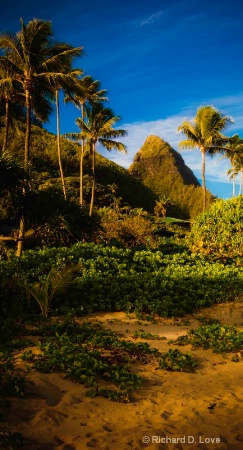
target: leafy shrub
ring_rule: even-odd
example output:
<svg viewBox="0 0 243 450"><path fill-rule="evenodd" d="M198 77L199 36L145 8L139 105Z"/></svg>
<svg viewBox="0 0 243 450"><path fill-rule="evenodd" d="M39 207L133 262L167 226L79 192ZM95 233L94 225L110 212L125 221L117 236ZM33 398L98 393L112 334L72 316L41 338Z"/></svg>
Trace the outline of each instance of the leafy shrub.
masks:
<svg viewBox="0 0 243 450"><path fill-rule="evenodd" d="M147 217L147 213L141 208L132 209L126 214L110 208L102 208L99 212L102 219L101 221L102 231L100 235L103 241L108 242L113 242L115 241L122 244L127 247L131 247L143 245L149 246L155 246L155 238L153 234L153 222Z"/></svg>
<svg viewBox="0 0 243 450"><path fill-rule="evenodd" d="M152 231L152 224L149 220L144 217L140 216L127 216L121 223L119 233L121 238L127 246L131 246L145 244L149 244L153 240Z"/></svg>
<svg viewBox="0 0 243 450"><path fill-rule="evenodd" d="M170 349L169 351L162 354L161 353L160 368L172 371L191 372L193 372L198 364L197 363L190 354L183 354L180 350L176 349Z"/></svg>
<svg viewBox="0 0 243 450"><path fill-rule="evenodd" d="M225 260L238 257L241 261L243 254L243 196L242 196L228 200L224 200L220 199L213 203L209 209L195 219L187 242L193 252L199 252L208 255L213 255Z"/></svg>
<svg viewBox="0 0 243 450"><path fill-rule="evenodd" d="M32 191L26 196L25 211L25 215L26 221L29 227L35 231L35 239L32 244L39 244L51 246L69 246L83 239L88 240L97 232L99 225L99 221L98 216L94 215L90 217L87 210L73 201L69 199L65 200L61 191L51 187L40 190Z"/></svg>
<svg viewBox="0 0 243 450"><path fill-rule="evenodd" d="M221 262L208 261L201 255L191 255L187 252L166 254L158 250L146 250L126 249L88 243L79 243L69 248L57 248L25 252L22 258L13 258L9 261L0 263L0 281L1 285L0 298L0 315L28 311L37 312L33 302L29 305L22 293L15 290L11 283L12 278L16 275L31 284L44 282L53 267L56 271L67 270L72 266L76 267L75 276L66 294L61 296L52 302L52 308L77 309L84 314L99 311L133 310L138 313L158 314L166 317L190 313L199 307L205 306L224 301L235 300L242 292L242 278L243 268L230 264L226 265Z"/></svg>

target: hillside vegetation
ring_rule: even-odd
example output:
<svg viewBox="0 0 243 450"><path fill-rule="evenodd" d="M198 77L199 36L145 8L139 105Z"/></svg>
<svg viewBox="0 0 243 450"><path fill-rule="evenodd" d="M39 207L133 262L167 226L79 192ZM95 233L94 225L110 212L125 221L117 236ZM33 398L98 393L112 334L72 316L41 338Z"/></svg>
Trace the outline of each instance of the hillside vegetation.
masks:
<svg viewBox="0 0 243 450"><path fill-rule="evenodd" d="M189 167L186 166L183 159L180 154L173 149L167 142L156 136L149 136L146 140L144 144L134 157L134 163L128 168L129 173L139 179L159 197L169 197L175 205L170 209L168 214L173 217L192 218L199 214L202 210L202 189L199 182ZM215 199L211 193L207 190L207 206Z"/></svg>
<svg viewBox="0 0 243 450"><path fill-rule="evenodd" d="M181 155L160 138L155 136L150 136L135 157L134 162L127 170L118 165L101 155L97 154L96 166L97 190L96 207L110 206L115 197L120 199L120 206L129 206L133 208L141 208L152 213L156 202L160 197L167 196L172 200L173 206L169 208L168 215L175 217L186 219L194 217L202 211L202 192L199 182L191 170L185 164ZM61 184L58 164L56 136L37 126L32 124L30 155L30 161L33 181L42 189L53 187L60 188ZM69 198L78 199L79 191L79 163L80 145L65 138L61 137L61 147L64 173L66 181ZM9 140L8 151L15 156L17 160L21 161L24 143L24 130L20 129L18 133L11 131ZM84 200L87 205L90 201L91 189L91 163L89 154L86 154L84 161ZM207 191L208 204L213 201L213 196ZM3 139L3 133L0 133L0 146Z"/></svg>
<svg viewBox="0 0 243 450"><path fill-rule="evenodd" d="M96 163L97 195L96 206L106 206L112 203L112 192L114 188L116 197L121 198L121 206L128 205L133 208L143 208L148 211L152 212L154 207L157 196L151 189L147 187L139 180L135 178L125 169L97 153ZM58 164L57 147L57 139L55 135L33 124L32 127L30 153L30 162L32 170L32 177L39 186L42 189L52 186L60 188L61 184ZM80 145L71 141L67 138L61 137L61 147L64 173L67 184L67 189L69 197L78 199L79 192L79 163ZM8 151L21 162L24 144L24 130L20 129L18 133L11 131L9 139ZM86 154L84 162L84 201L88 204L90 200L91 188L91 163L89 154ZM3 137L3 133L0 132L0 146L2 145ZM114 185L112 190L109 186Z"/></svg>

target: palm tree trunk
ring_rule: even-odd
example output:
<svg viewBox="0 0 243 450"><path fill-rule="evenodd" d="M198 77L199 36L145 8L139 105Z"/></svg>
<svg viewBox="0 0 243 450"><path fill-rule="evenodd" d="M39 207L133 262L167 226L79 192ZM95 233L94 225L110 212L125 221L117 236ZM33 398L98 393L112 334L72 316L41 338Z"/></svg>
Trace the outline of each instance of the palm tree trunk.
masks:
<svg viewBox="0 0 243 450"><path fill-rule="evenodd" d="M25 235L25 221L23 216L20 220L19 233L19 239L23 239ZM17 257L21 257L23 250L23 240L18 240L17 247L16 255Z"/></svg>
<svg viewBox="0 0 243 450"><path fill-rule="evenodd" d="M25 145L24 164L26 170L28 170L29 158L30 141L31 125L31 106L30 89L28 88L27 87L25 91L26 97L26 126Z"/></svg>
<svg viewBox="0 0 243 450"><path fill-rule="evenodd" d="M83 206L83 167L84 149L84 138L82 138L81 148L80 163L80 205Z"/></svg>
<svg viewBox="0 0 243 450"><path fill-rule="evenodd" d="M83 206L83 167L84 149L84 138L82 137L81 149L80 162L80 205ZM82 102L81 107L81 115L83 121L84 119L84 105Z"/></svg>
<svg viewBox="0 0 243 450"><path fill-rule="evenodd" d="M31 107L30 86L30 80L26 80L25 94L26 100L26 126L25 143L24 162L24 166L27 172L28 169L29 161L29 159L30 139L31 127ZM21 257L23 250L23 239L25 235L25 219L23 215L20 220L19 233L19 239L17 245L16 257Z"/></svg>
<svg viewBox="0 0 243 450"><path fill-rule="evenodd" d="M205 150L204 148L200 148L200 150L202 154L202 181L203 199L203 212L205 211L206 207L206 190L205 173Z"/></svg>
<svg viewBox="0 0 243 450"><path fill-rule="evenodd" d="M241 177L240 182L239 195L243 194L242 193L243 178L243 169L241 169Z"/></svg>
<svg viewBox="0 0 243 450"><path fill-rule="evenodd" d="M235 174L234 161L232 161L232 166L233 180L232 179L233 183L233 186L232 197L235 197Z"/></svg>
<svg viewBox="0 0 243 450"><path fill-rule="evenodd" d="M65 200L66 200L66 192L64 176L63 171L61 156L60 139L60 123L59 104L59 91L57 88L55 92L56 96L56 110L57 130L57 145L58 157L59 167L61 179L62 188Z"/></svg>
<svg viewBox="0 0 243 450"><path fill-rule="evenodd" d="M4 140L3 142L2 153L4 153L6 149L8 137L9 129L9 101L6 97L5 112L5 131Z"/></svg>
<svg viewBox="0 0 243 450"><path fill-rule="evenodd" d="M92 142L92 173L93 177L92 190L91 198L90 209L89 215L91 216L93 212L94 201L95 191L95 144L96 143Z"/></svg>

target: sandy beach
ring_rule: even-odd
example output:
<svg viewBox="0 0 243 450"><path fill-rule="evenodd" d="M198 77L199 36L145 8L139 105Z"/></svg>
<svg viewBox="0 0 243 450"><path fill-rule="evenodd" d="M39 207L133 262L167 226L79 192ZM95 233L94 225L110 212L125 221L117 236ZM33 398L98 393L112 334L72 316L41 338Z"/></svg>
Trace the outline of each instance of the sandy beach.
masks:
<svg viewBox="0 0 243 450"><path fill-rule="evenodd" d="M28 380L25 398L11 398L12 407L5 416L7 423L1 423L1 428L6 427L12 432L17 431L23 433L25 440L25 450L79 450L90 448L108 450L137 450L145 448L152 450L167 449L165 450L196 449L239 450L243 448L243 362L231 362L232 354L225 356L214 353L210 350L194 349L192 353L199 363L194 373L170 372L158 368L149 358L145 361L135 361L134 370L146 379L140 390L134 394L134 401L130 403L121 403L113 402L101 397L85 397L86 390L84 386L63 378L63 374L52 373L48 374L40 373L33 369L29 370L28 365L20 359L20 353L16 355L16 364L19 372ZM140 321L133 316L128 317L125 313L108 313L92 315L87 319L101 323L131 341L134 331L142 330L165 337L168 339L147 341L151 346L163 351L169 351L168 341L186 333L191 328L197 328L200 324L196 317L200 315L219 319L222 324L236 324L239 329L243 331L243 303L234 303L217 305L203 310L196 314L178 319L159 319L155 323ZM179 348L186 353L191 351L191 345ZM138 338L136 342L146 342Z"/></svg>

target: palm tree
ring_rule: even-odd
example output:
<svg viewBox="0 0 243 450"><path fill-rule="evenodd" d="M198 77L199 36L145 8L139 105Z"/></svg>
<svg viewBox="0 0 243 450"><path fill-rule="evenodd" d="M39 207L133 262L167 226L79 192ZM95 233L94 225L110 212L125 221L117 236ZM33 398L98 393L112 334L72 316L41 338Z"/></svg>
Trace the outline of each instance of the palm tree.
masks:
<svg viewBox="0 0 243 450"><path fill-rule="evenodd" d="M205 157L207 153L212 155L215 152L223 149L223 145L228 139L220 132L227 127L227 125L233 122L231 118L227 116L223 116L219 111L212 106L204 106L199 108L198 108L196 116L191 122L185 121L179 126L177 131L184 133L188 139L184 140L179 143L179 147L184 148L199 148L202 156L202 178L203 200L203 212L206 207L206 193L205 170Z"/></svg>
<svg viewBox="0 0 243 450"><path fill-rule="evenodd" d="M240 137L240 136L236 134L229 138L227 143L224 148L224 152L225 156L229 158L231 163L232 167L228 172L228 174L231 174L231 177L233 181L233 190L232 195L234 198L235 194L235 177L238 173L236 167L237 161L238 159L238 164L239 163L240 155L242 160L243 146L243 141Z"/></svg>
<svg viewBox="0 0 243 450"><path fill-rule="evenodd" d="M98 103L86 108L86 114L87 120L82 119L80 118L75 121L82 131L84 138L87 139L92 155L92 174L93 178L91 199L90 206L90 216L92 215L94 203L95 189L95 169L96 163L95 158L97 141L109 151L113 149L126 152L126 148L124 144L115 140L116 138L125 136L127 134L125 130L112 128L120 120L120 116L114 116L113 111L109 108L105 108L100 104Z"/></svg>
<svg viewBox="0 0 243 450"><path fill-rule="evenodd" d="M12 106L17 105L16 100L16 96L19 94L16 83L13 79L13 73L8 69L1 66L0 69L0 98L5 108L5 130L2 149L2 155L6 151L8 139L9 129L11 119L10 116L10 111ZM19 103L20 97L19 95L18 103Z"/></svg>
<svg viewBox="0 0 243 450"><path fill-rule="evenodd" d="M159 217L161 213L164 219L165 217L166 219L167 210L169 206L173 206L174 204L172 200L168 197L164 195L163 197L162 197L158 200L156 200L156 204L154 208L154 213L156 217Z"/></svg>
<svg viewBox="0 0 243 450"><path fill-rule="evenodd" d="M239 191L238 195L242 195L243 181L243 153L237 156L235 170L237 175L239 172L241 175L240 180L240 184Z"/></svg>
<svg viewBox="0 0 243 450"><path fill-rule="evenodd" d="M241 195L242 193L243 181L243 145L240 149L239 147L237 153L235 156L234 160L234 164L231 169L227 171L227 175L230 175L230 179L232 179L234 180L236 176L240 173L241 174L240 181L240 186L238 195Z"/></svg>
<svg viewBox="0 0 243 450"><path fill-rule="evenodd" d="M70 60L68 57L79 56L81 48L74 48L70 46L52 42L52 29L51 22L45 21L38 19L33 19L26 26L21 18L21 30L15 35L8 33L3 33L0 37L0 47L5 53L0 58L0 62L4 68L12 71L14 75L14 79L19 83L24 92L26 111L26 130L25 141L24 164L26 169L28 168L29 160L30 139L31 127L31 115L32 107L35 106L38 112L38 105L49 107L48 98L52 97L52 89L49 81L54 75L63 74L63 69ZM24 218L22 218L20 224L19 239L18 243L17 256L22 254L23 243L22 239L25 233L24 226ZM33 105L32 99L39 97L39 101L36 101Z"/></svg>
<svg viewBox="0 0 243 450"><path fill-rule="evenodd" d="M104 96L108 90L101 90L100 82L98 80L94 80L91 76L87 75L77 81L74 87L74 92L66 96L64 100L66 102L70 102L74 103L76 107L80 108L81 112L81 119L84 120L85 118L85 105L88 101L90 105L103 102L108 100L108 98ZM81 141L80 166L80 205L83 206L83 161L84 155L85 139L83 134L81 133L80 137Z"/></svg>
<svg viewBox="0 0 243 450"><path fill-rule="evenodd" d="M65 200L66 198L66 189L63 169L62 162L61 152L60 139L60 124L59 101L59 92L61 88L66 94L72 90L75 83L77 79L77 76L82 74L82 70L76 69L71 70L71 69L67 67L65 73L63 68L63 74L54 75L50 80L52 85L53 85L53 89L55 97L56 111L57 136L57 149L59 166L61 181L62 188Z"/></svg>
<svg viewBox="0 0 243 450"><path fill-rule="evenodd" d="M11 95L13 91L12 84L12 79L4 69L3 67L0 67L0 96L1 100L5 103L5 131L2 149L2 154L4 154L7 144L9 129L9 104L11 99Z"/></svg>
<svg viewBox="0 0 243 450"><path fill-rule="evenodd" d="M75 48L67 44L58 43L52 42L52 31L51 22L35 19L31 21L25 26L21 18L21 31L16 34L16 36L6 33L0 35L0 47L5 51L5 55L0 57L0 61L4 66L11 69L17 82L23 87L25 97L26 113L25 163L27 167L29 160L29 151L30 143L32 99L33 91L38 92L44 97L50 97L52 93L49 81L54 76L63 73L67 66L70 67L70 62L74 56L79 56L82 50L81 47Z"/></svg>

